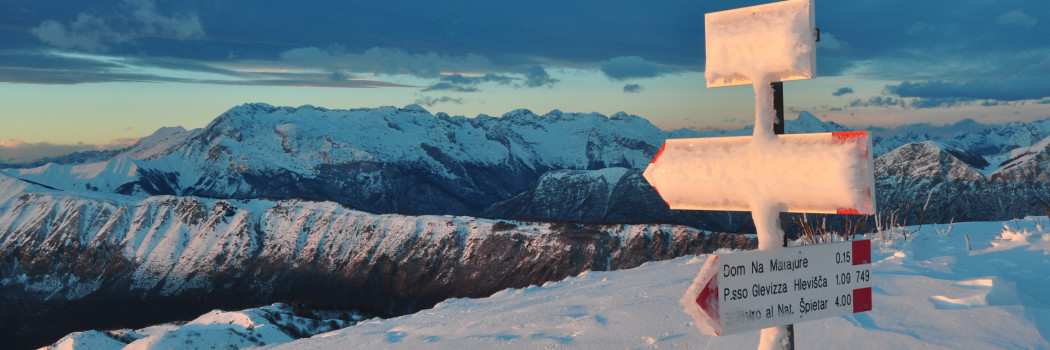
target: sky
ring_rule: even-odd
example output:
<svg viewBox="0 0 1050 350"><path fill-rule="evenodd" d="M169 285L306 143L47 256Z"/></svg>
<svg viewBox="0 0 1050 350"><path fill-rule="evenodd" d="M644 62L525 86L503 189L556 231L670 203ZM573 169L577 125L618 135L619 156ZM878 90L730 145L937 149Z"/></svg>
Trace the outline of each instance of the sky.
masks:
<svg viewBox="0 0 1050 350"><path fill-rule="evenodd" d="M735 129L754 122L754 96L750 86L707 88L703 76L705 64L704 14L769 2L746 0L626 1L622 0L536 1L256 1L142 0L78 1L0 0L0 161L80 150L124 147L164 126L202 127L229 108L253 101L285 106L312 105L335 109L418 104L431 111L471 117L481 114L497 116L522 107L541 114L557 109L567 112L629 113L644 117L662 129ZM950 124L989 124L1050 118L1050 2L1042 0L962 0L950 2L881 0L815 1L815 13L822 40L817 44L817 78L784 83L788 118L802 111L852 127L894 130Z"/></svg>

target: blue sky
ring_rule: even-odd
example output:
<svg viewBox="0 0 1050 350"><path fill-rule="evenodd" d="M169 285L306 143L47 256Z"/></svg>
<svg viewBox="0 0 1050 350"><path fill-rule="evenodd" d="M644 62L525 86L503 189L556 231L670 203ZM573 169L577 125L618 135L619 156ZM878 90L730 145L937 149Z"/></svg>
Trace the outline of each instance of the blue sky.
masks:
<svg viewBox="0 0 1050 350"><path fill-rule="evenodd" d="M660 128L734 128L753 123L753 94L750 87L704 88L704 13L765 3L769 1L313 1L309 2L158 0L76 1L0 0L0 159L4 150L87 149L125 145L164 126L201 127L230 107L246 102L350 108L418 103L431 111L456 115L501 114L522 107L542 114L556 108L568 112L632 113L649 119ZM785 83L789 116L806 109L823 119L861 128L955 123L962 120L986 124L1050 118L1050 1L836 1L816 0L816 19L823 36L817 52L818 79Z"/></svg>

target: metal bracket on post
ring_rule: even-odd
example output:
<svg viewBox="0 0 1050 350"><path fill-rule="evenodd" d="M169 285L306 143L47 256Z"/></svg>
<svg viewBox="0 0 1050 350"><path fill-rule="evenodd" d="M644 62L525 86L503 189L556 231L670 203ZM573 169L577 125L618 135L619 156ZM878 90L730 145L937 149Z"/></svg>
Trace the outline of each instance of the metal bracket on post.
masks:
<svg viewBox="0 0 1050 350"><path fill-rule="evenodd" d="M771 84L773 91L773 107L775 111L775 118L773 126L774 134L780 135L785 133L784 110L783 82L773 82Z"/></svg>
<svg viewBox="0 0 1050 350"><path fill-rule="evenodd" d="M781 135L785 133L783 82L773 82L771 84L773 91L773 107L775 111L775 118L773 128L774 134ZM788 324L786 327L788 343L784 350L794 350L795 345L793 324ZM783 247L788 247L787 231L784 226L784 222L778 218L780 222L784 233L783 238ZM781 216L785 213L781 213L777 216Z"/></svg>

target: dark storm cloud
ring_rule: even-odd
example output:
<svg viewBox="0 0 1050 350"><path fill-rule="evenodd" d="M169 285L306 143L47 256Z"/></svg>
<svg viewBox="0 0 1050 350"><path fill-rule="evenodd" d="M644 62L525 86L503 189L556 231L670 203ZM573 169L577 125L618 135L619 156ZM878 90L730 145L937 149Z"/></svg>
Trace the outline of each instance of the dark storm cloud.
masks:
<svg viewBox="0 0 1050 350"><path fill-rule="evenodd" d="M1043 76L1050 74L1044 61L1050 51L1050 43L1044 36L1024 27L1031 24L1046 23L1050 17L1050 1L1024 1L1010 2L1008 6L1001 2L974 0L955 1L948 7L944 3L891 0L887 1L835 2L817 2L817 25L823 32L831 33L844 45L837 50L818 50L818 68L827 59L847 58L850 66L837 68L866 76L905 80L960 80L966 77L979 79L1036 74Z"/></svg>
<svg viewBox="0 0 1050 350"><path fill-rule="evenodd" d="M886 86L886 91L899 97L910 97L923 99L938 100L945 102L952 100L980 100L1017 101L1050 97L1050 84L1041 77L996 80L972 80L960 82L942 81L926 81L912 82L908 81L895 85Z"/></svg>
<svg viewBox="0 0 1050 350"><path fill-rule="evenodd" d="M525 74L525 79L524 86L529 87L535 87L552 86L560 80L551 77L541 65L536 65L520 68L518 73Z"/></svg>
<svg viewBox="0 0 1050 350"><path fill-rule="evenodd" d="M516 79L508 76L491 73L488 73L479 77L467 77L460 74L454 74L440 78L441 81L459 85L476 85L481 83L492 82L503 85L509 84Z"/></svg>
<svg viewBox="0 0 1050 350"><path fill-rule="evenodd" d="M477 92L481 90L474 86L484 83L493 82L502 85L508 85L513 81L518 79L509 76L490 73L477 77L468 77L461 74L453 74L440 78L439 82L422 90L425 91L431 91L442 90L458 92Z"/></svg>
<svg viewBox="0 0 1050 350"><path fill-rule="evenodd" d="M644 89L641 85L637 84L628 84L623 87L623 92L626 93L639 93L643 91Z"/></svg>
<svg viewBox="0 0 1050 350"><path fill-rule="evenodd" d="M331 0L304 2L114 0L89 2L57 0L53 1L14 1L0 8L0 48L11 50L55 48L147 59L161 57L212 63L235 60L323 70L327 72L405 74L436 79L450 72L521 74L521 67L576 67L600 69L613 80L650 77L668 73L667 69L703 71L704 55L704 13L760 4L769 0L665 1L622 1L440 2L421 0L390 2L350 2ZM956 81L1026 77L1050 78L1050 43L1039 29L1050 22L1050 1L1020 0L1007 3L982 0L960 0L947 5L942 2L887 0L883 1L820 1L816 3L817 25L823 33L818 49L818 69L821 76L845 74L902 81ZM523 86L551 86L545 75L529 75Z"/></svg>
<svg viewBox="0 0 1050 350"><path fill-rule="evenodd" d="M843 87L838 89L831 94L834 96L841 96L854 93L853 89L849 87Z"/></svg>
<svg viewBox="0 0 1050 350"><path fill-rule="evenodd" d="M171 38L179 40L200 39L205 35L199 18L195 13L187 12L171 15L159 13L153 0L125 0L116 5L116 11L107 15L101 15L91 12L79 12L75 18L65 22L53 19L45 19L38 25L29 29L29 32L43 42L64 49L77 49L93 52L106 52L111 45L118 45L132 42L138 38L147 36Z"/></svg>
<svg viewBox="0 0 1050 350"><path fill-rule="evenodd" d="M926 108L934 108L951 107L959 105L964 105L974 100L968 98L948 97L941 97L937 98L919 98L913 99L907 104L911 107L921 109Z"/></svg>

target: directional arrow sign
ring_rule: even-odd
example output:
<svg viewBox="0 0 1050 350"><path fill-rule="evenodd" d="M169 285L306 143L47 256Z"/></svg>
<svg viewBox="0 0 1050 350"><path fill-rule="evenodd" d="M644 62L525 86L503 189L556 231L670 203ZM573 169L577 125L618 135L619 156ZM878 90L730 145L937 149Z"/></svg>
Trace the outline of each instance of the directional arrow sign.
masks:
<svg viewBox="0 0 1050 350"><path fill-rule="evenodd" d="M736 253L711 256L681 301L687 312L710 333L721 335L784 325L823 318L868 311L872 310L871 250L870 239L826 244L790 247L774 250Z"/></svg>
<svg viewBox="0 0 1050 350"><path fill-rule="evenodd" d="M666 141L643 175L672 209L748 211L753 196L760 196L762 200L780 204L786 212L856 214L874 214L875 204L871 195L874 184L873 162L870 136L865 131L780 135L773 140L773 145L755 144L749 136L681 139L670 139Z"/></svg>

